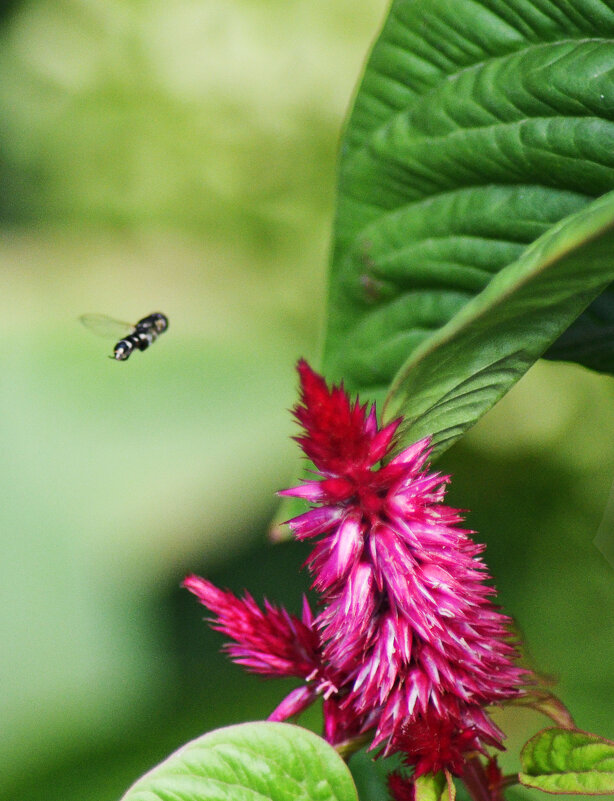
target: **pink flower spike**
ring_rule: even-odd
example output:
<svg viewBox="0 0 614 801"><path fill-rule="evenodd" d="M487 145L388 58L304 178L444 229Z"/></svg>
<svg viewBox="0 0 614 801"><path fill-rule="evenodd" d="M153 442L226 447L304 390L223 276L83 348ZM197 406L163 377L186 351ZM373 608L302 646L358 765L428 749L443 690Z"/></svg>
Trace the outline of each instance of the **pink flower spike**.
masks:
<svg viewBox="0 0 614 801"><path fill-rule="evenodd" d="M413 801L414 777L443 770L460 776L468 753L501 746L503 737L485 709L519 696L531 675L515 665L516 650L507 619L494 604L490 577L481 557L484 547L471 539L472 532L462 528L463 513L444 504L448 476L429 471L430 438L424 438L397 453L400 419L379 428L375 407L350 398L342 385L330 386L302 360L298 366L302 393L293 414L303 430L297 442L316 468L305 483L278 494L306 499L312 508L287 522L296 540L310 540L313 546L307 561L313 588L321 595L315 616L304 597L301 618L267 601L260 607L247 592L240 598L197 576L188 576L184 584L211 611L210 625L231 640L224 647L234 661L264 676L299 677L305 683L290 693L268 717L272 720L285 720L299 714L319 696L323 699L324 736L333 746L368 735L384 755L399 751L414 773L411 781L398 774L389 785L396 801Z"/></svg>
<svg viewBox="0 0 614 801"><path fill-rule="evenodd" d="M336 692L329 696L330 711L325 716L325 733L330 742L337 742L341 731L374 732L373 746L382 745L387 753L401 749L419 774L434 768L459 772L465 752L501 743L501 736L483 707L517 697L528 674L514 665L515 651L506 619L493 604L488 574L480 558L483 547L470 540L468 531L458 527L463 514L443 504L448 476L428 472L431 439L425 438L392 456L401 419L379 429L375 409L350 398L341 385L331 387L303 361L298 365L302 397L293 414L305 431L297 440L306 455L315 465L320 477L282 494L307 498L314 508L288 523L298 539L315 538L314 548L307 562L323 606L314 623L320 631L324 659ZM413 751L406 748L417 727Z"/></svg>

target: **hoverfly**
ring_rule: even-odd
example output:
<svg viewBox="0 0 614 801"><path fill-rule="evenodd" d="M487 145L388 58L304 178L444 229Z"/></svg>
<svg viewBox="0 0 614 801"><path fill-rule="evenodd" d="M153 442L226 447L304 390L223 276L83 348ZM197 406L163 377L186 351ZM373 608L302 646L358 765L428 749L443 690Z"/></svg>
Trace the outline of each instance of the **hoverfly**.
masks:
<svg viewBox="0 0 614 801"><path fill-rule="evenodd" d="M114 348L113 354L110 358L120 361L127 361L134 349L145 350L168 328L168 319L163 313L155 312L141 319L135 324L126 323L100 314L88 314L80 317L81 322L95 334L105 337L121 337Z"/></svg>

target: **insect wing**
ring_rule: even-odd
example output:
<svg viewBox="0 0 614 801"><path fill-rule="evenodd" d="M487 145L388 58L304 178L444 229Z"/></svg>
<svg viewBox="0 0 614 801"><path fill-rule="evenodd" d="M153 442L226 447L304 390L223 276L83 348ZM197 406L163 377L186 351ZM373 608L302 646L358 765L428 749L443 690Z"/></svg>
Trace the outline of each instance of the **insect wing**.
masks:
<svg viewBox="0 0 614 801"><path fill-rule="evenodd" d="M134 331L134 326L133 324L122 321L100 314L86 314L79 318L82 324L93 333L98 336L110 339L121 339Z"/></svg>

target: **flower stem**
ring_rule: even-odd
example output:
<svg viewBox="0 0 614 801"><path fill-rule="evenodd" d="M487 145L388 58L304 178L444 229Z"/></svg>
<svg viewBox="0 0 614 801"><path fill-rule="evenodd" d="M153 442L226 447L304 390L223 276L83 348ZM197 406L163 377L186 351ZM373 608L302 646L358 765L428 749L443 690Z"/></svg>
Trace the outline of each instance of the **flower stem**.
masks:
<svg viewBox="0 0 614 801"><path fill-rule="evenodd" d="M476 757L471 757L466 762L465 770L462 778L467 790L473 801L504 801L502 794L498 788L493 790L490 788L487 776L481 761Z"/></svg>
<svg viewBox="0 0 614 801"><path fill-rule="evenodd" d="M368 734L364 734L335 745L335 749L341 758L346 762L348 762L349 758L356 752L365 746L372 738L372 733Z"/></svg>

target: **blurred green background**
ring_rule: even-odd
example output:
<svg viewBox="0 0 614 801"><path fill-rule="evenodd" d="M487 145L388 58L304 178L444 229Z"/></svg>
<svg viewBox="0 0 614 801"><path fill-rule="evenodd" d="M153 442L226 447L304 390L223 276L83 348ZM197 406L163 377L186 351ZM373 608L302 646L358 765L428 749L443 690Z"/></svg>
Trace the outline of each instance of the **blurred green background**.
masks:
<svg viewBox="0 0 614 801"><path fill-rule="evenodd" d="M276 504L274 493L294 475L296 455L288 409L294 400L294 362L300 354L316 360L324 308L327 249L333 212L336 153L341 125L368 48L386 9L386 0L321 3L292 0L41 0L0 5L0 170L1 380L1 520L0 798L15 801L115 801L132 781L184 741L213 727L266 716L289 687L245 675L218 654L221 639L202 624L203 610L179 585L186 572L197 571L224 585L298 607L305 550L293 543L270 547L265 534ZM614 737L614 499L607 505L614 476L614 382L575 367L540 364L442 461L455 476L450 500L472 511L468 521L488 545L487 558L507 610L515 616L536 667L555 678L580 727ZM95 339L77 323L79 314L97 312L132 321L158 308L170 316L170 329L153 349L121 365L106 359L115 342ZM511 751L543 722L525 711L507 716ZM318 728L317 711L304 722Z"/></svg>

